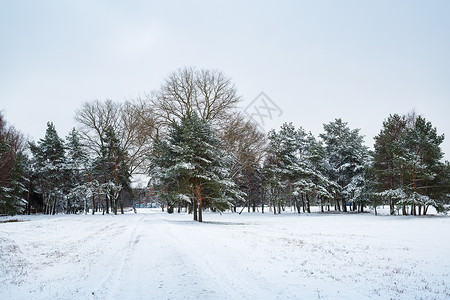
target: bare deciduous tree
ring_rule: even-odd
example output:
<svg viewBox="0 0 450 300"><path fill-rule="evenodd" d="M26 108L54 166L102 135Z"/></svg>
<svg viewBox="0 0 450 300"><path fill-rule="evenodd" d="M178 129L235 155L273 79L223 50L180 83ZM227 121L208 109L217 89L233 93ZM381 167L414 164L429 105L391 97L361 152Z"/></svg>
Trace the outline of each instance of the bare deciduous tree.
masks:
<svg viewBox="0 0 450 300"><path fill-rule="evenodd" d="M264 133L258 130L258 126L247 119L241 114L234 114L228 118L221 132L221 137L226 151L233 154L235 159L230 171L234 181L247 195L245 203L237 203L237 205L247 206L249 210L252 205L254 212L258 203L263 205L262 181L261 164L265 151L267 141Z"/></svg>
<svg viewBox="0 0 450 300"><path fill-rule="evenodd" d="M264 155L267 141L264 133L259 130L257 125L253 123L240 113L229 116L227 121L221 131L221 138L224 143L224 146L227 152L233 153L236 157L236 166L233 168L236 173L243 169L252 167L260 164Z"/></svg>
<svg viewBox="0 0 450 300"><path fill-rule="evenodd" d="M103 145L103 138L108 127L112 127L117 134L122 148L127 152L127 165L129 165L131 175L142 167L151 147L151 142L157 129L155 124L155 119L152 112L143 101L127 101L123 103L115 102L109 100L103 101L95 100L91 102L85 102L80 110L76 110L75 119L80 125L79 130L89 149L94 152L100 155L100 150Z"/></svg>
<svg viewBox="0 0 450 300"><path fill-rule="evenodd" d="M230 111L235 108L240 99L236 89L230 78L226 77L222 72L215 70L197 70L191 67L187 67L178 70L167 77L160 89L148 96L158 116L164 123L168 124L188 114L195 112L200 118L208 120L214 125L225 118Z"/></svg>
<svg viewBox="0 0 450 300"><path fill-rule="evenodd" d="M101 137L103 137L108 127L110 126L115 129L117 128L120 121L120 104L114 102L108 99L103 102L99 100L95 100L90 102L85 102L80 109L75 112L75 121L80 124L79 130L83 139L86 143L86 145L90 150L99 154L103 141Z"/></svg>

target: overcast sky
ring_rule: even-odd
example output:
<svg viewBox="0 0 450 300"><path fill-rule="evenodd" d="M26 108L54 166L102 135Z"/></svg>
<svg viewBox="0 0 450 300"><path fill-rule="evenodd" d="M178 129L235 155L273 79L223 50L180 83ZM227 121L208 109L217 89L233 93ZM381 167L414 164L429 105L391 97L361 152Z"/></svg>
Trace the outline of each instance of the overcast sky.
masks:
<svg viewBox="0 0 450 300"><path fill-rule="evenodd" d="M373 137L380 132L383 120L393 113L405 114L414 109L432 123L447 139L442 146L446 159L450 159L450 1L244 1L160 1L41 1L1 0L0 5L0 107L8 122L33 139L43 138L47 121L52 121L61 137L65 137L75 124L74 112L83 102L95 99L123 101L159 88L165 76L180 67L191 66L221 70L234 81L243 100L243 110L263 91L282 112L266 119L263 127L267 130L288 121L317 135L322 132L323 124L341 117L352 128L360 128L369 147L373 145Z"/></svg>

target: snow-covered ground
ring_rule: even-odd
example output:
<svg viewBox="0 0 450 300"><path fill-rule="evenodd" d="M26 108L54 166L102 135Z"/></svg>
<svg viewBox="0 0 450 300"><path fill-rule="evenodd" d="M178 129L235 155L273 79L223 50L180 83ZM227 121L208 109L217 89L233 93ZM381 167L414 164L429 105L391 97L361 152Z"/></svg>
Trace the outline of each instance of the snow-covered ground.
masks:
<svg viewBox="0 0 450 300"><path fill-rule="evenodd" d="M167 214L143 208L138 214L130 213L123 215L86 215L20 216L25 222L0 223L0 299L390 299L450 299L450 293L450 218L445 216L419 217L389 216L375 216L371 214L284 214L275 216L269 213L263 214L204 214L205 223L201 224L191 221L192 216L184 214Z"/></svg>

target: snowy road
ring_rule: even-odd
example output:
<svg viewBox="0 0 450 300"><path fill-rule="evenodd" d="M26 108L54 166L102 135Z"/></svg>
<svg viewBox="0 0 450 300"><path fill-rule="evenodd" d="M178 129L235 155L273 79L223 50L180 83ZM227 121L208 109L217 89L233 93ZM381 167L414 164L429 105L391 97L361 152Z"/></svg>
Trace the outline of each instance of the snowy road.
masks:
<svg viewBox="0 0 450 300"><path fill-rule="evenodd" d="M377 217L370 215L301 215L287 214L279 216L256 214L205 214L206 224L191 222L191 216L184 214L169 215L153 211L143 211L142 213L113 216L92 215L62 216L23 216L24 222L0 224L0 299L315 299L319 298L372 299L394 298L399 299L445 299L450 297L450 244L447 237L450 227L450 217Z"/></svg>
<svg viewBox="0 0 450 300"><path fill-rule="evenodd" d="M206 298L223 299L239 299L243 294L256 298L262 299L270 297L270 291L260 292L265 290L265 285L244 276L239 277L242 273L240 266L233 265L233 261L241 261L236 257L241 255L226 250L226 244L220 243L221 237L215 238L208 231L204 236L200 231L202 225L185 220L170 220L167 215L155 214L153 215L144 215L135 226L128 237L128 241L122 250L123 256L99 290L98 294L106 289L106 297L100 297L107 299L143 299L147 298L158 299Z"/></svg>

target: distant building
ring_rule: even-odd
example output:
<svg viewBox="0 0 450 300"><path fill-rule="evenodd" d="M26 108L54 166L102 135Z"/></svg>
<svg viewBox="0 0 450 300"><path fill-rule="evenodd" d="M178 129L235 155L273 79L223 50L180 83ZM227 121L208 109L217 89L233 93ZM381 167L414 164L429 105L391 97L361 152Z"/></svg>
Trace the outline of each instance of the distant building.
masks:
<svg viewBox="0 0 450 300"><path fill-rule="evenodd" d="M133 188L133 193L134 195L136 208L153 207L159 207L158 202L159 201L158 194L157 190L156 190L152 187L145 187L143 188Z"/></svg>

